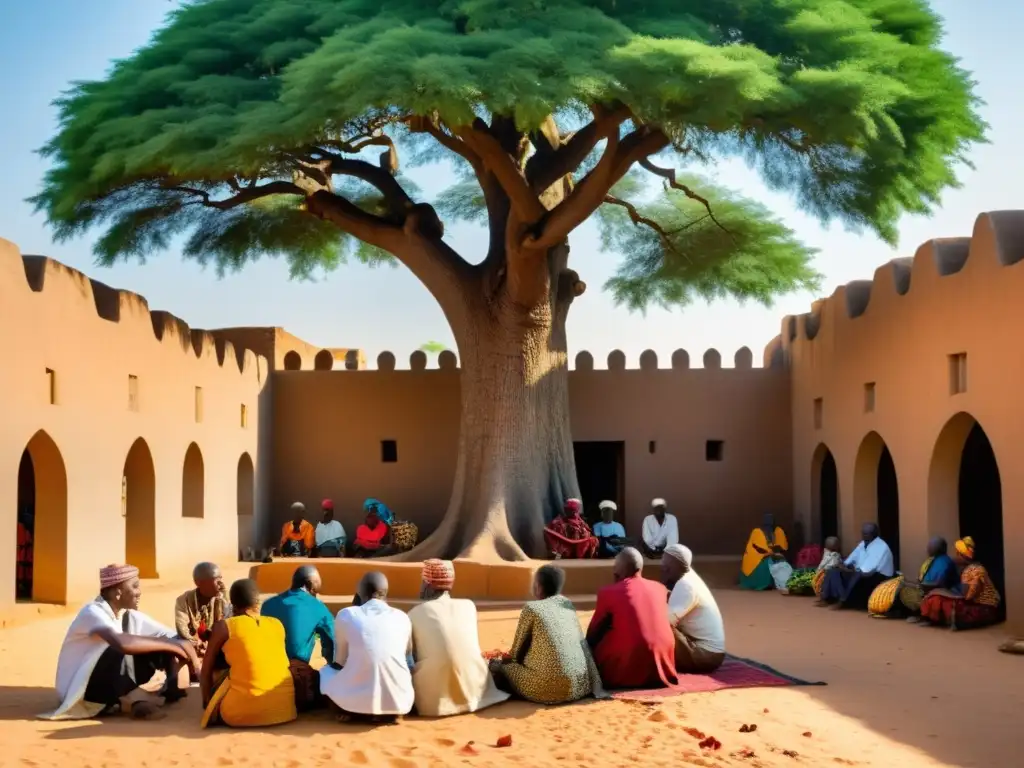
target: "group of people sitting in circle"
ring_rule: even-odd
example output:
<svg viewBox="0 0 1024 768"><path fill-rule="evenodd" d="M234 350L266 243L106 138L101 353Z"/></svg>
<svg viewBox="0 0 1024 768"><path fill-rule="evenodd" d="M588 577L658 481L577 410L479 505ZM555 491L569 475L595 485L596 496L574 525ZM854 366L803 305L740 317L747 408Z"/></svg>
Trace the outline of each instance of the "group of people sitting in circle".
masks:
<svg viewBox="0 0 1024 768"><path fill-rule="evenodd" d="M281 557L312 557L335 558L350 556L368 558L385 556L409 550L415 545L418 535L417 527L411 522L398 520L385 503L373 498L367 498L363 504L364 522L357 526L354 540L350 543L346 532L341 522L335 518L334 502L329 498L321 502L321 519L315 526L305 518L306 508L302 502L295 501L291 506L290 518L283 526L277 550Z"/></svg>
<svg viewBox="0 0 1024 768"><path fill-rule="evenodd" d="M601 519L591 528L583 517L583 505L579 498L571 498L564 501L563 510L544 529L545 546L555 559L611 558L617 556L625 547L635 545L627 536L624 526L615 520L617 505L613 500L600 501L599 508ZM638 544L643 556L650 558L660 558L669 546L679 544L679 530L676 516L668 512L666 501L660 497L651 501L651 513L644 519Z"/></svg>
<svg viewBox="0 0 1024 768"><path fill-rule="evenodd" d="M833 535L825 540L824 547L809 545L802 548L792 566L788 561L789 546L785 533L770 514L766 514L760 527L751 532L743 557L740 579L741 588L756 590L777 589L785 594L816 596L818 607L864 610L875 618L905 618L909 623L958 629L979 628L1001 621L1001 596L986 567L975 559L977 545L971 536L956 540L951 557L947 541L941 537L933 537L928 544L928 556L917 572L909 575L897 572L891 547L880 537L877 523L865 523L862 528L862 539L845 560L841 554L839 539Z"/></svg>
<svg viewBox="0 0 1024 768"><path fill-rule="evenodd" d="M693 568L691 550L676 542L663 547L660 581L643 578L643 557L637 549L624 545L614 558L614 583L599 590L593 617L584 633L572 602L562 594L565 572L554 563L541 566L534 575L531 600L522 608L512 645L507 651L484 654L479 644L476 606L470 600L451 598L456 573L452 562L434 559L423 563L420 602L407 613L388 605L388 581L380 571L363 575L353 603L333 616L319 597L321 578L315 566L306 563L295 571L290 589L263 602L255 581L236 580L227 591L218 567L204 562L194 568L195 587L177 598L173 630L140 612L141 587L137 567L113 564L100 570L100 596L80 609L64 640L57 663L56 688L62 704L48 719L81 719L118 711L139 719L160 718L163 706L186 695L181 680L187 667L192 684L199 683L204 709L201 726L261 727L290 722L302 712L327 706L341 720L393 721L409 713L434 717L473 712L515 697L542 704L566 704L586 697L607 698L608 690L678 686L681 674L714 672L726 659L723 618L711 591ZM317 670L311 665L317 640L326 664Z"/></svg>

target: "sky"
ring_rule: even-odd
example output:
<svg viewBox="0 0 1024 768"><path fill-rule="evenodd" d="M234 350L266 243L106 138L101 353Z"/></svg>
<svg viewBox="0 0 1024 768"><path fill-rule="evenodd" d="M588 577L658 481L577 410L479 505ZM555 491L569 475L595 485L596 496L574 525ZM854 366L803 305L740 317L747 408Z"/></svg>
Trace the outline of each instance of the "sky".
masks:
<svg viewBox="0 0 1024 768"><path fill-rule="evenodd" d="M407 270L350 265L308 281L290 281L284 260L266 259L240 273L220 277L171 251L154 254L145 264L129 263L107 268L94 265L91 235L57 245L44 221L24 199L38 191L47 163L34 152L56 131L56 112L51 103L72 81L102 78L112 60L125 57L144 44L176 3L172 0L35 0L4 3L0 28L0 156L5 179L0 186L0 237L14 242L24 253L50 256L112 286L144 295L152 308L170 311L195 328L242 326L280 326L312 344L327 347L357 347L366 351L371 368L379 351L393 350L402 368L410 353L429 340L455 347L452 334L434 299ZM990 131L988 144L976 147L970 156L975 168L961 171L962 188L948 191L932 217L905 217L895 250L871 235L850 233L837 226L825 227L798 211L787 196L770 191L741 163L725 162L701 171L721 184L767 204L808 244L820 250L815 264L823 276L823 295L849 280L870 278L877 267L894 257L913 255L918 245L930 238L969 235L979 212L1022 207L1024 99L1020 99L1018 81L1024 64L1020 33L1024 26L1024 4L1018 0L988 0L974 4L958 0L934 0L933 7L946 19L945 45L974 76ZM779 332L783 315L806 312L816 297L802 292L778 298L773 307L724 301L669 311L653 309L644 314L617 307L601 286L615 271L617 254L600 252L596 226L587 223L573 234L571 263L589 288L573 305L568 322L570 354L589 349L599 369L612 349L624 350L629 368L637 367L641 351L653 348L666 368L672 351L684 347L698 366L705 349L716 347L728 367L737 348L750 347L759 365L763 348ZM486 245L485 232L478 227L456 226L447 235L452 245L476 262ZM410 176L427 191L448 173L436 167Z"/></svg>

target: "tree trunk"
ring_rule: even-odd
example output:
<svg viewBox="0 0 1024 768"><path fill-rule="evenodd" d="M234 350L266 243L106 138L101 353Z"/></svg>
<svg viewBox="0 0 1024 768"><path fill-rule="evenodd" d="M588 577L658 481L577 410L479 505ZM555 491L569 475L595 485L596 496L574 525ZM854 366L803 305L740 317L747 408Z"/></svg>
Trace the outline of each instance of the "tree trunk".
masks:
<svg viewBox="0 0 1024 768"><path fill-rule="evenodd" d="M461 382L461 413L459 447L454 486L447 511L438 529L402 559L417 560L433 557L466 557L481 561L516 560L547 556L542 527L561 509L565 499L579 495L569 423L568 378L565 319L571 294L560 308L554 296L528 311L505 297L474 308L454 330L460 354Z"/></svg>

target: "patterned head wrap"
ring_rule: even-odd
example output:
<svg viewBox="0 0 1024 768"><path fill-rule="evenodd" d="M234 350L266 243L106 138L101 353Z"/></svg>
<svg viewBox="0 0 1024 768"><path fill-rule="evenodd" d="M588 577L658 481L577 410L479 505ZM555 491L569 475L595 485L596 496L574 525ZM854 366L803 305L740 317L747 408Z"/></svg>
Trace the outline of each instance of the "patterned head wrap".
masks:
<svg viewBox="0 0 1024 768"><path fill-rule="evenodd" d="M139 569L134 566L125 564L121 565L111 564L99 570L100 589L103 590L120 584L135 578L139 575Z"/></svg>
<svg viewBox="0 0 1024 768"><path fill-rule="evenodd" d="M372 512L376 514L379 520L387 525L391 525L394 520L393 512L382 502L374 498L367 498L364 502L364 512L368 515Z"/></svg>
<svg viewBox="0 0 1024 768"><path fill-rule="evenodd" d="M565 501L563 509L566 514L573 515L579 514L582 508L582 503L580 499L576 498L570 498Z"/></svg>
<svg viewBox="0 0 1024 768"><path fill-rule="evenodd" d="M968 559L973 559L975 551L975 543L972 537L966 536L955 542L955 548L958 553Z"/></svg>
<svg viewBox="0 0 1024 768"><path fill-rule="evenodd" d="M455 570L452 562L447 560L433 559L429 559L423 562L422 579L427 585L439 590L451 590L453 586L455 577Z"/></svg>

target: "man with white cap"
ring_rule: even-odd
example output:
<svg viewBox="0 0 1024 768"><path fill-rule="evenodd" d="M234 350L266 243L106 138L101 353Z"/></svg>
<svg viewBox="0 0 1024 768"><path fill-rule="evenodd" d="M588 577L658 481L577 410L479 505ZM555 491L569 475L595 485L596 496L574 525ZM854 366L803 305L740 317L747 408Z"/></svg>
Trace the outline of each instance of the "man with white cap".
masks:
<svg viewBox="0 0 1024 768"><path fill-rule="evenodd" d="M692 568L692 551L683 545L676 543L666 547L661 564L663 584L671 590L668 603L668 618L676 639L675 654L676 670L681 673L706 674L719 668L725 659L725 635L722 615L710 590L702 579Z"/></svg>
<svg viewBox="0 0 1024 768"><path fill-rule="evenodd" d="M593 532L598 539L598 557L603 558L615 557L629 542L626 538L626 532L622 524L614 520L617 506L613 500L600 501L599 508L602 520L594 525Z"/></svg>
<svg viewBox="0 0 1024 768"><path fill-rule="evenodd" d="M187 664L192 672L197 670L198 660L192 643L178 637L176 630L163 626L138 610L141 591L138 568L130 565L108 565L100 570L100 595L82 608L72 622L63 642L58 659L55 688L62 701L58 710L41 716L53 720L88 719L102 713L119 709L137 719L153 719L161 715L158 709L164 702L178 700L186 694L178 687L178 671ZM154 677L159 670L166 674L166 683L161 696L143 689Z"/></svg>
<svg viewBox="0 0 1024 768"><path fill-rule="evenodd" d="M659 558L668 546L679 543L679 532L677 518L672 514L668 513L666 501L662 498L656 498L651 501L652 513L645 518L642 528L642 549L645 557L654 558Z"/></svg>

